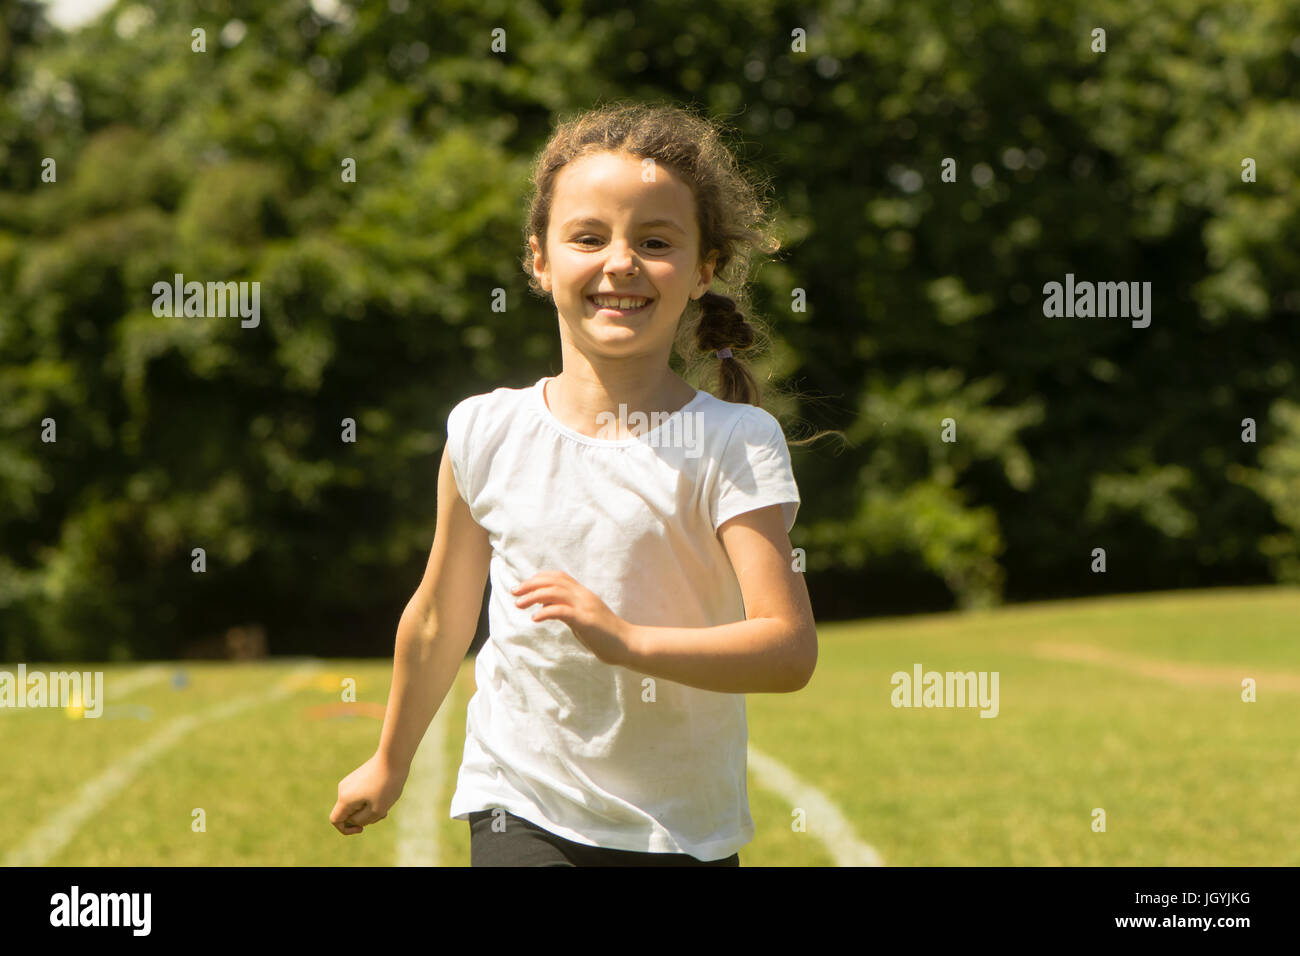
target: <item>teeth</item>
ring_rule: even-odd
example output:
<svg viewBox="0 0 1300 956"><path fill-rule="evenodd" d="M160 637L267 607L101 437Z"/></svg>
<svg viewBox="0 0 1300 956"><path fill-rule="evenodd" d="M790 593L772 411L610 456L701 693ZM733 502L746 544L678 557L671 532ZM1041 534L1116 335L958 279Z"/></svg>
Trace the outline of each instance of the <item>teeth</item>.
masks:
<svg viewBox="0 0 1300 956"><path fill-rule="evenodd" d="M636 308L646 304L649 300L644 298L632 297L593 296L593 301L598 305L603 307L625 309Z"/></svg>

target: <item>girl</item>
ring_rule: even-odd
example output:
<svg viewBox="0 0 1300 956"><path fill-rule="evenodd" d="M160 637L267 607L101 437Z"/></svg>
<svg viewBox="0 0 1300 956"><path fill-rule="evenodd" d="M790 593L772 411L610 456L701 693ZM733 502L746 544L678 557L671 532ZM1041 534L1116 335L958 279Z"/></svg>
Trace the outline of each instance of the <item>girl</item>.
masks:
<svg viewBox="0 0 1300 956"><path fill-rule="evenodd" d="M796 692L811 678L817 655L815 626L804 581L791 569L789 536L800 501L782 428L758 403L758 387L732 351L753 346L757 336L732 299L709 291L715 273L732 266L743 286L749 251L764 241L759 200L710 124L676 108L632 105L601 108L561 125L538 157L528 227L530 288L554 299L564 369L528 388L501 388L465 399L450 412L439 482L438 521L427 570L399 625L392 690L378 752L341 783L331 822L346 835L382 819L401 793L412 757L473 639L485 578L491 576L490 637L477 656L463 758L449 814L471 825L471 865L739 865L738 850L755 835L747 798L745 693ZM720 397L693 388L668 365L670 351L691 341L719 371Z"/></svg>

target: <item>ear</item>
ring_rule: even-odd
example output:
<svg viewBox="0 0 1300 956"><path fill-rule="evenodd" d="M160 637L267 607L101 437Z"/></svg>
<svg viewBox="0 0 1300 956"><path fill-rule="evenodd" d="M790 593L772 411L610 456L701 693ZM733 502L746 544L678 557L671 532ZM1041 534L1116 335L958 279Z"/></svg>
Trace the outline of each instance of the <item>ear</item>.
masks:
<svg viewBox="0 0 1300 956"><path fill-rule="evenodd" d="M540 284L545 291L550 291L550 277L544 261L544 253L535 235L530 235L529 240L529 245L534 255L533 270Z"/></svg>
<svg viewBox="0 0 1300 956"><path fill-rule="evenodd" d="M691 297L697 299L707 292L711 283L718 254L718 250L714 249L710 253L700 268L700 280L696 288L697 295Z"/></svg>

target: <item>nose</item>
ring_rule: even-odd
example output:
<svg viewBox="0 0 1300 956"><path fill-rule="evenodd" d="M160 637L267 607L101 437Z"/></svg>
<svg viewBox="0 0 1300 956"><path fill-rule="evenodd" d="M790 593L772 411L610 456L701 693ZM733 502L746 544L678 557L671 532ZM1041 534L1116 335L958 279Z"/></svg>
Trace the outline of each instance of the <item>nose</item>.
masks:
<svg viewBox="0 0 1300 956"><path fill-rule="evenodd" d="M630 246L625 242L616 244L611 242L609 255L604 270L606 274L616 275L634 274L637 268L635 260L630 251Z"/></svg>

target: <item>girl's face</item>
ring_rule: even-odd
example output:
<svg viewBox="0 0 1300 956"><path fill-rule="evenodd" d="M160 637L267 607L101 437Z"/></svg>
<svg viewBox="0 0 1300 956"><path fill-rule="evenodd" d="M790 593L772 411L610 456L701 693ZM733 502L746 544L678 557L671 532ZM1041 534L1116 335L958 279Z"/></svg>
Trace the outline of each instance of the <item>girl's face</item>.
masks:
<svg viewBox="0 0 1300 956"><path fill-rule="evenodd" d="M643 167L641 158L625 153L604 152L585 156L568 164L556 178L545 250L540 248L537 236L530 237L534 271L543 289L551 293L569 341L585 354L624 357L669 352L687 299L699 299L709 288L717 251L701 262L694 200L689 188L673 171L661 165ZM608 295L649 300L638 307L600 305L593 299Z"/></svg>

